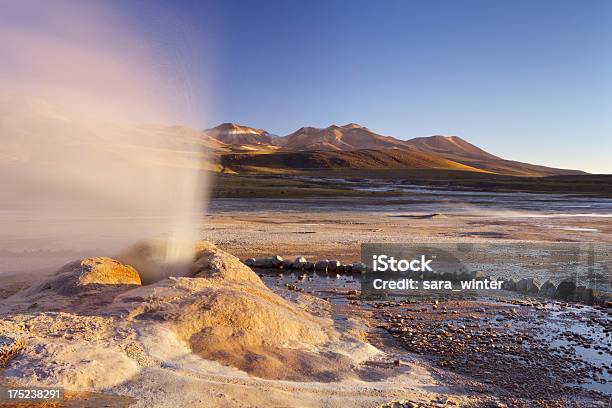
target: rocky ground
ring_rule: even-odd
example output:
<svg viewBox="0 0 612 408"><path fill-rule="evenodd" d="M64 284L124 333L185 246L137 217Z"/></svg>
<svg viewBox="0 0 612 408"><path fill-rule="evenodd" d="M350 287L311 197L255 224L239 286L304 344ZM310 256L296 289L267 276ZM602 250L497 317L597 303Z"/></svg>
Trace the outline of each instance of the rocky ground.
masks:
<svg viewBox="0 0 612 408"><path fill-rule="evenodd" d="M462 401L467 406L573 406L607 405L612 392L610 383L611 353L610 317L607 312L572 302L587 297L577 294L567 300L554 300L557 283L540 281L528 296L507 292L507 298L488 302L476 301L433 305L430 298L409 304L367 304L349 293L351 284L311 291L332 302L335 296L353 298L349 314L360 308L376 310L369 317L372 327L382 327L391 340L380 334L386 347L399 344L408 354L406 361L430 367L436 378L473 397L474 401ZM337 259L345 263L358 262L361 242L461 242L574 241L612 242L610 225L595 217L573 217L546 219L515 216L510 212L489 217L471 213L460 215L430 214L400 214L394 211L359 212L359 199L351 212L328 212L314 208L310 211L282 211L282 204L274 211L237 209L212 213L203 234L223 235L220 244L245 258L278 254L293 256L307 255L308 260ZM292 291L309 291L307 286L313 282L297 274L265 282ZM585 329L597 328L600 337L591 338L577 333L577 327L547 324L560 316L564 322L585 319ZM582 359L583 350L593 350L601 359ZM538 297L540 289L551 296ZM404 406L420 406L413 401ZM429 404L445 405L438 400ZM589 388L576 388L586 383Z"/></svg>
<svg viewBox="0 0 612 408"><path fill-rule="evenodd" d="M612 343L610 337L612 322L606 312L595 309L588 319L589 324L604 334L601 343L591 337L583 337L571 331L559 331L547 326L548 305L531 302L506 302L487 303L471 301L436 301L429 304L411 302L379 303L371 305L380 311L375 318L383 320L382 326L408 351L424 356L441 369L439 373L451 383L462 387L470 392L496 396L506 404L518 406L536 404L547 406L569 406L583 400L595 405L597 401L604 405L610 396L578 386L587 383L601 385L600 389L609 389L612 385L608 384L612 375ZM577 347L594 348L602 358L596 363L582 359L576 351ZM570 344L557 347L550 341L555 337L571 339ZM566 305L558 305L555 310L563 310ZM449 375L445 370L458 376Z"/></svg>
<svg viewBox="0 0 612 408"><path fill-rule="evenodd" d="M211 250L195 265L193 277L138 282L131 269L123 266L110 287L104 284L108 269L92 275L91 270L108 262L98 259L66 269L31 288L32 276L2 280L1 323L5 361L1 382L12 385L65 385L69 390L64 406L262 406L341 407L346 406L465 407L585 407L610 406L610 312L579 304L532 298L512 291L498 299L413 299L409 302L361 300L358 283L346 273L324 275L324 280L316 279L314 270L305 277L277 270L258 276L224 251ZM395 211L289 211L285 210L212 212L203 224L202 235L242 259L279 254L292 258L303 254L310 259L337 259L343 263L358 262L361 242L474 242L522 240L563 240L612 242L610 226L593 217L563 218L543 224L537 220L517 217L495 218L474 216L406 214Z"/></svg>
<svg viewBox="0 0 612 408"><path fill-rule="evenodd" d="M87 401L112 406L170 406L178 400L204 406L265 405L273 401L291 406L343 406L347 399L359 406L420 407L567 407L605 407L610 401L612 343L610 339L612 324L607 309L532 299L511 294L495 299L372 301L361 299L353 275L340 274L329 283L321 284L330 274L307 273L307 280L283 270L262 270L263 282L235 258L209 248L208 256L196 263L196 278L168 279L143 287L133 278L132 269L103 258L83 261L3 303L2 331L13 339L14 349L5 355L4 384L61 384L70 390L64 406ZM178 374L189 376L189 387L183 381L180 396L166 390L177 386ZM123 282L118 286L104 287L104 279ZM592 350L600 359L582 355L583 350ZM158 384L155 389L143 388L143 381ZM571 321L579 321L586 330L576 330ZM248 388L248 394L237 394L236 386ZM301 346L288 344L299 339ZM212 389L223 389L215 396ZM166 388L163 399L158 393Z"/></svg>
<svg viewBox="0 0 612 408"><path fill-rule="evenodd" d="M6 351L1 384L13 386L62 386L68 390L65 406L78 403L117 406L169 407L182 406L344 406L347 398L361 406L376 406L390 399L410 395L421 402L433 399L430 386L439 387L427 373L415 367L395 367L385 352L364 341L365 320L354 319L350 330L338 330L327 302L306 294L286 298L267 288L257 275L236 258L205 243L199 251L189 277L163 279L148 285L141 285L132 268L108 258L87 259L69 264L50 277L2 301L0 326Z"/></svg>
<svg viewBox="0 0 612 408"><path fill-rule="evenodd" d="M458 295L453 299L446 296L433 301L431 295L421 293L399 301L367 301L359 296L358 283L352 276L334 275L310 272L305 280L300 279L301 272L266 270L263 275L268 285L285 291L313 293L327 300L333 305L338 321L357 315L366 316L371 328L366 335L370 343L392 353L394 365L415 364L426 367L437 380L474 399L466 406L485 406L481 405L526 407L535 406L563 407L568 406L607 406L612 392L612 320L608 309L598 306L592 307L577 303L567 303L503 291L495 297L479 297Z"/></svg>

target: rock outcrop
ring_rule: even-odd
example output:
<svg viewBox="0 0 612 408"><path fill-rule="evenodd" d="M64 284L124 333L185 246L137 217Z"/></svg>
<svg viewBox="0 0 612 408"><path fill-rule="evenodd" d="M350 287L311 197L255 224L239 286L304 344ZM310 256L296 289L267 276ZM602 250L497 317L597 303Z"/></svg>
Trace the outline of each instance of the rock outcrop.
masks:
<svg viewBox="0 0 612 408"><path fill-rule="evenodd" d="M26 361L55 361L63 369L40 373L34 364L19 364L21 375L37 379L40 374L51 384L81 388L106 388L128 380L138 374L140 368L172 361L190 361L210 369L210 359L218 362L228 370L238 369L255 376L269 379L324 381L358 378L361 361L380 352L349 333L339 334L333 321L317 308L309 308L317 300L306 293L296 293L297 302L284 299L266 286L256 273L238 259L207 242L197 244L186 276L164 278L148 285L139 285L138 273L130 266L108 258L89 258L68 264L42 283L14 295L5 305L5 310L37 316L34 320L28 317L27 330L38 334L26 338L30 346L24 349ZM5 341L0 337L0 356L11 355L22 346L16 338ZM0 319L0 328L4 334L24 331L27 326ZM142 242L135 254L155 251ZM204 358L190 357L190 351ZM58 337L69 343L56 343ZM118 374L108 377L109 370Z"/></svg>
<svg viewBox="0 0 612 408"><path fill-rule="evenodd" d="M261 280L253 271L236 257L218 249L213 243L201 241L196 247L196 259L191 269L190 276L202 277L210 279L238 282L249 282L261 287L266 287Z"/></svg>
<svg viewBox="0 0 612 408"><path fill-rule="evenodd" d="M24 348L25 344L23 337L16 336L0 335L0 367L9 359L18 353Z"/></svg>
<svg viewBox="0 0 612 408"><path fill-rule="evenodd" d="M114 306L126 312L128 318L138 321L155 321L172 331L181 339L188 343L193 351L207 359L212 359L262 377L284 379L317 378L327 372L333 372L332 367L346 358L338 355L316 353L317 348L322 345L337 340L339 336L330 320L313 316L296 305L282 298L266 287L257 274L235 257L208 243L202 243L199 248L198 257L192 269L194 276L167 279L123 293L116 298Z"/></svg>
<svg viewBox="0 0 612 408"><path fill-rule="evenodd" d="M96 257L94 258L87 258L67 264L61 268L53 275L42 282L26 290L27 294L35 294L43 291L50 290L62 295L68 296L91 289L110 288L121 286L141 286L141 279L138 272L132 266L124 264L114 259L103 257Z"/></svg>

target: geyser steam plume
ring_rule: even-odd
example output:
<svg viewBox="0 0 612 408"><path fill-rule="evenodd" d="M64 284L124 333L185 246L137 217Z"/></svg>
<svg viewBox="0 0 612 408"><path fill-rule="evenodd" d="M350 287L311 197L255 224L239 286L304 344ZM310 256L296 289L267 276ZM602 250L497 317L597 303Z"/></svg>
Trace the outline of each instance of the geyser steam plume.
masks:
<svg viewBox="0 0 612 408"><path fill-rule="evenodd" d="M186 80L164 71L164 50L131 30L124 16L97 2L25 2L1 1L0 6L0 80L4 84L0 99L0 189L0 273L54 268L79 256L114 256L139 240L158 239L140 266L143 270L155 264L154 274L180 274L192 253L205 200L205 168L204 147L199 131L170 125L179 121L189 121L201 111L194 103ZM172 44L174 57L178 44Z"/></svg>

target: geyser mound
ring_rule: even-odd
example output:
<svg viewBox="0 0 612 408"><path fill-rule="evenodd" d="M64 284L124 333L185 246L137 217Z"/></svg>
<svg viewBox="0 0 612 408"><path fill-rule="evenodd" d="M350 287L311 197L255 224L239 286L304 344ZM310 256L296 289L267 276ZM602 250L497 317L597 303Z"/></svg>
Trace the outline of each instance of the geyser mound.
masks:
<svg viewBox="0 0 612 408"><path fill-rule="evenodd" d="M108 258L91 258L68 264L47 280L13 296L2 305L3 310L12 312L11 321L0 320L0 327L7 332L27 337L26 348L13 360L12 377L40 385L60 385L94 390L124 382L146 372L148 367L180 367L188 362L190 372L210 373L211 367L222 367L210 360L222 363L224 372L236 372L236 368L254 376L270 379L332 381L360 377L359 368L362 362L380 352L348 334L339 334L331 319L311 314L306 304L291 303L269 289L255 273L238 259L207 242L199 242L189 270L190 277L170 277L148 285L138 286L138 278L133 267ZM109 372L117 373L114 366L123 366L122 373L111 377L104 375ZM154 244L139 244L145 252L154 250ZM45 371L38 368L52 366L53 370Z"/></svg>
<svg viewBox="0 0 612 408"><path fill-rule="evenodd" d="M188 276L193 274L193 266L197 253L196 241L170 237L168 238L161 238L138 242L115 257L125 264L133 266L138 272L143 284L150 284L171 276L175 277Z"/></svg>
<svg viewBox="0 0 612 408"><path fill-rule="evenodd" d="M200 242L192 271L194 278L170 278L126 292L117 297L114 304L137 322L156 322L171 332L180 340L186 342L192 351L205 359L214 360L256 376L269 379L330 381L359 377L354 371L356 357L351 355L335 328L332 320L315 316L296 304L286 300L269 289L254 272L237 258L219 249L209 242ZM351 343L352 351L361 356L371 353L372 349L359 341L345 336L344 341Z"/></svg>
<svg viewBox="0 0 612 408"><path fill-rule="evenodd" d="M74 295L95 289L126 289L135 286L141 286L141 279L138 272L131 266L123 264L116 260L104 257L96 257L94 258L88 258L68 263L49 277L34 285L24 292L25 297L40 296L47 291L52 291L59 295L70 296Z"/></svg>

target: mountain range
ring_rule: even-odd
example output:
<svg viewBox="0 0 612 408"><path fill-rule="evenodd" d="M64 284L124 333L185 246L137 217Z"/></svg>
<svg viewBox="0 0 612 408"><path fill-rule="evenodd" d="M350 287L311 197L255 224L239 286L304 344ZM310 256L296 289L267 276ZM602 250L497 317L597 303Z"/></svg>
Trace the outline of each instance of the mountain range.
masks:
<svg viewBox="0 0 612 408"><path fill-rule="evenodd" d="M2 175L24 174L51 166L64 168L67 173L80 173L80 168L73 163L86 157L94 157L100 160L127 159L152 165L165 164L177 167L193 167L227 173L294 173L315 170L391 170L414 169L450 170L522 176L579 175L582 171L553 168L503 159L490 153L457 136L439 136L419 137L407 140L379 134L359 124L351 123L342 126L332 125L325 128L303 127L285 136L275 135L265 130L226 122L211 129L199 130L178 126L152 125L121 125L97 121L72 115L45 101L21 95L0 95L0 134L3 138L0 153L0 168ZM201 152L207 152L209 160L199 159Z"/></svg>
<svg viewBox="0 0 612 408"><path fill-rule="evenodd" d="M538 176L586 174L582 171L554 168L508 160L495 156L457 136L439 136L419 137L407 140L378 134L367 128L354 123L341 126L333 125L326 128L303 127L285 136L278 136L264 130L231 123L226 123L203 131L203 137L217 143L216 149L220 171L228 172L269 172L338 169L419 169L458 170L520 176Z"/></svg>

